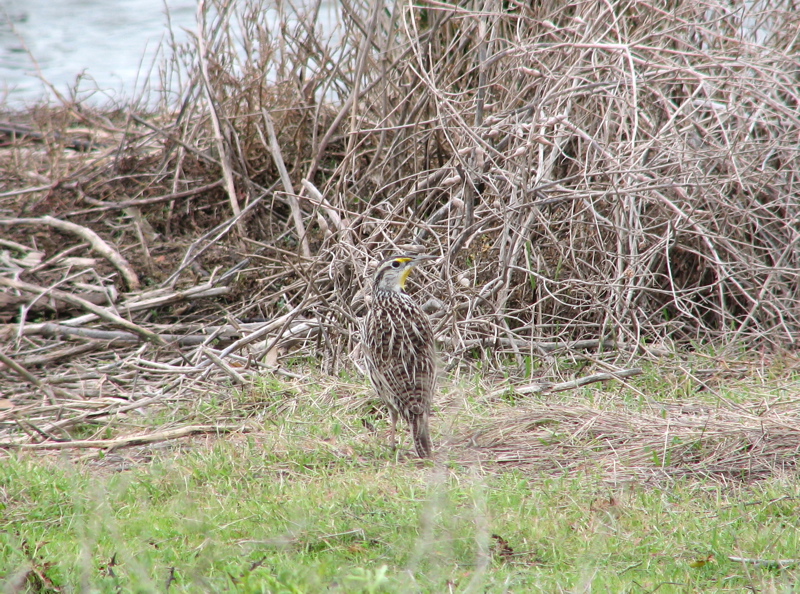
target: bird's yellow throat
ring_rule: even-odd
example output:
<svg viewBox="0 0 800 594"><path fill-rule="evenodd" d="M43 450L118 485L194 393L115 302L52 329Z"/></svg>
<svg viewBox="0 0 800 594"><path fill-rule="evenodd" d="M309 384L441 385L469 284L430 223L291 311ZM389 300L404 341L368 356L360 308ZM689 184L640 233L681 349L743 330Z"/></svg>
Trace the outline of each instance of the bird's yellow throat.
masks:
<svg viewBox="0 0 800 594"><path fill-rule="evenodd" d="M407 267L401 274L399 280L399 282L401 289L405 289L406 282L412 270L412 267ZM410 262L410 259L405 260Z"/></svg>

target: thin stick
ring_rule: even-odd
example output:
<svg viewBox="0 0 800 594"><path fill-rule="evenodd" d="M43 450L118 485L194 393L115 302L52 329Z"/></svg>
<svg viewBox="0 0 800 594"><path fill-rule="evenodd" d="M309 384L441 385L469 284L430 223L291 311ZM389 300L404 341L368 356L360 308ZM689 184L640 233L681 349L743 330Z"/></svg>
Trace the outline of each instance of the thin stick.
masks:
<svg viewBox="0 0 800 594"><path fill-rule="evenodd" d="M23 358L22 363L28 366L44 366L59 361L71 359L85 353L97 350L103 347L103 344L98 342L87 342L79 345L56 350L44 355L36 355Z"/></svg>
<svg viewBox="0 0 800 594"><path fill-rule="evenodd" d="M241 375L223 361L211 350L207 348L203 348L203 354L207 357L237 383L244 386L249 384L248 380Z"/></svg>
<svg viewBox="0 0 800 594"><path fill-rule="evenodd" d="M238 200L232 170L232 162L229 149L223 136L222 125L218 112L218 103L211 85L211 81L208 70L208 49L206 45L206 5L205 0L199 0L197 12L200 29L196 38L198 46L198 54L204 90L208 103L214 134L214 138L220 157L223 173L223 177L234 217L239 217L241 211ZM237 227L243 236L245 231L237 218Z"/></svg>
<svg viewBox="0 0 800 594"><path fill-rule="evenodd" d="M189 288L182 291L176 291L165 294L161 290L141 295L139 299L132 299L117 306L117 311L127 315L135 312L164 306L183 301L220 296L230 292L230 287L214 287L214 283L203 283L205 284ZM99 316L95 314L87 314L63 321L58 325L62 326L77 327L97 320ZM42 328L51 322L25 324L22 331L23 335L41 334ZM163 294L153 296L154 292Z"/></svg>
<svg viewBox="0 0 800 594"><path fill-rule="evenodd" d="M27 450L63 449L81 448L104 449L112 450L120 448L166 441L198 434L212 433L219 434L234 432L248 432L248 427L241 425L191 425L176 429L106 440L77 440L62 442L48 442L32 444L28 443L0 442L0 448Z"/></svg>
<svg viewBox="0 0 800 594"><path fill-rule="evenodd" d="M66 292L50 288L44 288L20 281L16 281L8 278L0 277L0 285L4 285L15 289L37 294L40 296L45 295L51 295L56 298L80 307L96 315L100 318L129 330L141 336L146 340L155 344L162 345L167 345L158 335L135 324L119 316L91 303L86 300Z"/></svg>
<svg viewBox="0 0 800 594"><path fill-rule="evenodd" d="M68 337L73 336L107 342L106 346L119 346L123 344L140 343L143 337L134 333L93 329L67 326L53 323L45 323L32 328L26 327L22 333L26 336L37 335L53 337ZM208 335L156 334L166 344L175 344L183 346L193 346L202 344L208 340Z"/></svg>
<svg viewBox="0 0 800 594"><path fill-rule="evenodd" d="M307 258L311 258L311 253L302 216L302 212L299 201L293 187L284 161L271 117L266 109L262 109L262 114L269 141L268 146L274 162L279 173L290 207L295 227L300 243L303 256Z"/></svg>
<svg viewBox="0 0 800 594"><path fill-rule="evenodd" d="M105 205L87 209L70 212L67 216L76 216L114 210L122 210L126 208L148 205L157 204L190 197L207 192L224 184L224 180L220 180L192 189L149 198L145 198L105 204Z"/></svg>
<svg viewBox="0 0 800 594"><path fill-rule="evenodd" d="M56 404L56 399L54 393L53 388L44 383L34 376L15 361L0 351L0 361L9 368L15 371L27 381L43 391L48 398L51 404Z"/></svg>
<svg viewBox="0 0 800 594"><path fill-rule="evenodd" d="M0 193L0 199L33 193L52 189L52 184L47 185L27 188L16 190Z"/></svg>
<svg viewBox="0 0 800 594"><path fill-rule="evenodd" d="M643 370L639 368L631 368L612 373L599 373L579 378L571 381L559 383L536 383L523 386L509 388L520 395L540 393L551 393L571 390L592 383L624 378L642 374ZM508 392L509 387L491 392L491 396L498 396Z"/></svg>
<svg viewBox="0 0 800 594"><path fill-rule="evenodd" d="M786 569L796 565L800 564L800 559L770 559L748 558L732 556L728 556L728 560L735 562L754 565L765 568L782 569Z"/></svg>

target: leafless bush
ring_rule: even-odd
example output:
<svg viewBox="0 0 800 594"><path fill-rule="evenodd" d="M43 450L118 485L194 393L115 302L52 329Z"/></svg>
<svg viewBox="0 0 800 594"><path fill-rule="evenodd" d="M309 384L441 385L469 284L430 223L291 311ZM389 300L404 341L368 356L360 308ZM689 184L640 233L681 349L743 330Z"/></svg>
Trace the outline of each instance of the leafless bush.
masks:
<svg viewBox="0 0 800 594"><path fill-rule="evenodd" d="M367 262L387 253L417 249L442 256L442 265L419 284L443 304L439 329L447 351L457 357L481 344L520 355L537 355L537 341L601 338L629 345L668 339L766 340L779 345L795 345L798 334L798 210L795 192L798 165L797 62L794 44L799 20L789 5L762 2L732 9L717 2L680 2L664 10L657 3L546 3L531 7L518 3L468 2L458 5L344 4L338 45L321 43L315 11L282 26L280 41L253 24L262 18L258 10L243 13L249 45L230 44L234 8L222 5L206 55L211 73L202 113L217 113L228 129L221 139L242 177L275 180L261 131L267 112L273 117L297 202L288 194L299 251L310 257L309 274L317 280L314 312L353 329L353 301L363 287ZM323 197L310 194L303 182L315 183Z"/></svg>

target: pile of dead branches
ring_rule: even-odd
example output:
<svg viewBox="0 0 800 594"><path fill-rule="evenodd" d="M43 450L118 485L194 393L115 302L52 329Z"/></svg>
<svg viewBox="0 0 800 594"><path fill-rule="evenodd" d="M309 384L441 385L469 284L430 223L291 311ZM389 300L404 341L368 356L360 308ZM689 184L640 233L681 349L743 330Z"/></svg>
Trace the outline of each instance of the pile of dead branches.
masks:
<svg viewBox="0 0 800 594"><path fill-rule="evenodd" d="M715 0L676 3L667 13L655 2L562 3L343 3L335 16L317 4L302 14L260 1L200 3L196 35L185 46L175 45L162 79L179 85L146 108L110 113L77 104L4 115L0 131L0 322L3 401L9 409L39 401L49 412L28 426L3 412L0 431L26 431L29 440L68 439L60 403L69 402L75 420L100 410L109 418L138 398L177 398L228 382L244 386L265 369L278 369L289 355L319 358L327 371L359 364L359 324L374 262L394 252L424 252L441 258L418 275L413 291L433 317L442 355L447 365L478 358L490 369L507 369L511 362L523 373L554 350L593 349L596 357L630 356L663 342L708 340L795 347L800 329L800 260L797 192L800 138L796 41L800 17L788 2L752 2L734 11Z"/></svg>

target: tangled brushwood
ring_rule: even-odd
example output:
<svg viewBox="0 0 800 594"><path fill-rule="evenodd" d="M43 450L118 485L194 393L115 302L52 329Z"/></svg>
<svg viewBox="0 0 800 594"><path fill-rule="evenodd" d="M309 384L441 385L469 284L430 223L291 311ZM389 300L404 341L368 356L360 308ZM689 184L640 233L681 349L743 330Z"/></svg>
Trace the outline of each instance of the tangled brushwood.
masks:
<svg viewBox="0 0 800 594"><path fill-rule="evenodd" d="M722 3L678 2L667 11L652 3L547 3L531 8L518 3L470 2L457 6L378 3L344 9L340 38L321 45L314 13L284 28L280 42L270 37L258 9L243 20L254 28L242 36L258 43L236 47L230 43L230 7L224 7L189 67L204 80L183 102L193 110L179 136L204 121L206 137L231 170L228 193L246 204L263 195L271 207L251 216L280 224L285 250L302 256L303 274L313 280L314 292L302 295L305 283L286 298L327 326L325 350L338 352L350 335L368 262L392 252L419 251L442 256L442 266L423 282L447 354L460 357L483 345L518 356L538 354L537 341L601 339L628 346L668 339L762 339L784 346L797 343L800 257L797 190L799 135L796 35L799 20L790 7L763 2L732 12ZM274 119L275 144L264 137ZM258 237L273 246L277 236ZM247 184L256 179L266 194Z"/></svg>
<svg viewBox="0 0 800 594"><path fill-rule="evenodd" d="M485 369L521 368L555 348L591 348L628 355L665 343L707 340L796 348L800 329L800 123L798 38L800 15L789 2L760 0L735 6L715 0L625 2L343 2L334 16L318 2L302 14L285 12L283 3L220 1L200 4L197 30L163 67L164 90L114 113L64 99L62 107L32 110L0 129L7 143L0 153L1 320L4 366L29 384L8 384L1 390L22 402L34 384L56 411L58 401L143 391L151 397L196 390L222 379L246 385L249 376L299 354L319 357L331 372L360 362L357 330L372 264L393 252L439 255L439 265L421 271L409 289L430 315L445 364L481 359ZM32 440L57 436L68 424L61 420L44 431L27 429ZM47 365L48 383L28 370ZM95 414L75 406L75 419Z"/></svg>

